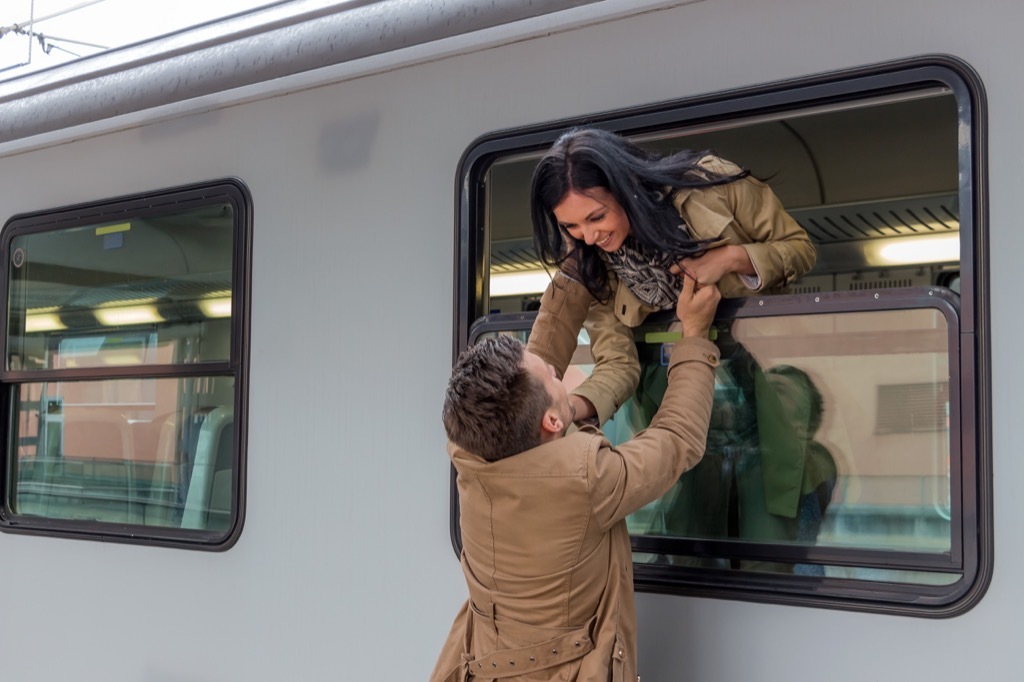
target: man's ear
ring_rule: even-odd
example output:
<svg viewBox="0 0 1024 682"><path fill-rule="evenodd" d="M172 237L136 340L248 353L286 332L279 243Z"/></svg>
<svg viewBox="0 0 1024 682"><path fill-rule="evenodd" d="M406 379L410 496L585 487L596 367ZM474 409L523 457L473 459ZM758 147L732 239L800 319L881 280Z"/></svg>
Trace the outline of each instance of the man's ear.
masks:
<svg viewBox="0 0 1024 682"><path fill-rule="evenodd" d="M553 407L546 410L543 416L541 425L542 431L542 436L555 435L560 435L566 426L558 412Z"/></svg>

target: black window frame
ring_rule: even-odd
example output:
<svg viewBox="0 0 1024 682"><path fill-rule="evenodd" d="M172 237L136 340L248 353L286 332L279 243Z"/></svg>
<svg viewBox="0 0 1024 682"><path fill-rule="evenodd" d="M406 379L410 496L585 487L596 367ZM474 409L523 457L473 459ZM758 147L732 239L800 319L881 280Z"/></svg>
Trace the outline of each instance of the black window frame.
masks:
<svg viewBox="0 0 1024 682"><path fill-rule="evenodd" d="M506 155L543 151L565 129L580 125L600 126L630 136L833 104L850 103L937 85L951 90L957 102L961 138L958 149L958 169L968 171L959 184L961 259L961 291L955 307L958 325L950 330L951 375L959 375L959 389L950 388L951 399L959 405L959 418L951 421L951 447L961 453L959 476L951 476L951 494L959 498L959 544L953 531L952 559L937 559L933 568L963 571L963 578L950 585L936 586L733 571L735 572L634 564L635 588L640 591L928 617L952 617L966 612L979 602L990 583L993 563L990 366L986 144L986 99L980 78L967 63L948 55L931 55L772 84L493 133L477 139L466 149L457 170L453 361L475 335L500 324L527 331L535 314L486 315L482 293L488 258L483 209L485 205L484 177L492 162ZM690 554L729 548L733 559L841 559L844 564L893 569L927 570L925 557L910 558L899 553L846 550L807 551L803 548L778 548L763 555L755 543L633 538L634 550ZM890 292L865 291L764 297L722 304L718 317L801 314L833 310L876 309L895 299ZM457 555L461 550L457 488L452 468L450 486L450 533ZM901 296L903 306L912 300L943 298L942 289L929 288Z"/></svg>
<svg viewBox="0 0 1024 682"><path fill-rule="evenodd" d="M179 364L46 370L10 370L0 364L0 428L3 440L0 458L0 532L212 551L226 551L238 541L244 524L246 497L247 422L249 383L251 270L253 220L251 195L247 186L238 178L226 178L14 215L0 232L0 336L8 358L9 278L12 239L22 235L126 220L219 203L230 203L233 211L230 342L228 359ZM135 378L198 378L231 376L234 383L232 437L232 500L231 521L227 530L183 529L161 526L53 518L15 514L11 504L15 481L11 475L9 450L13 420L14 394L21 384L42 381L62 381Z"/></svg>

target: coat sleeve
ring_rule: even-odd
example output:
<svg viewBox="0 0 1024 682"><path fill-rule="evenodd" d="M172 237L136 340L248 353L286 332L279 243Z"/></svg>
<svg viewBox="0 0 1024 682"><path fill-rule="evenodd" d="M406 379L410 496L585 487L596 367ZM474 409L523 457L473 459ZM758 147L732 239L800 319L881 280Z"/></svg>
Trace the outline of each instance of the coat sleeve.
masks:
<svg viewBox="0 0 1024 682"><path fill-rule="evenodd" d="M588 469L595 514L603 529L607 529L628 515L667 492L681 474L696 465L704 453L713 399L715 369L719 363L719 351L711 342L701 339L684 339L674 345L668 372L668 385L660 407L649 427L624 444L613 448L606 443L594 452Z"/></svg>
<svg viewBox="0 0 1024 682"><path fill-rule="evenodd" d="M584 286L561 272L557 272L542 296L537 316L533 324L526 348L554 367L559 376L563 376L572 359L577 343L578 334L594 299Z"/></svg>
<svg viewBox="0 0 1024 682"><path fill-rule="evenodd" d="M542 297L539 311L531 332L527 348L553 366L562 377L573 357L580 328L585 327L590 338L594 364L593 374L572 392L591 401L597 411L600 424L612 417L618 409L636 390L640 372L638 357L631 330L614 315L611 299L605 303L595 300L582 284L559 272L555 276Z"/></svg>
<svg viewBox="0 0 1024 682"><path fill-rule="evenodd" d="M639 360L632 330L616 318L610 301L606 303L595 302L591 307L584 325L591 341L591 351L594 357L594 369L592 375L572 392L591 401L597 411L599 423L603 424L611 418L623 403L633 395L639 382L640 372Z"/></svg>
<svg viewBox="0 0 1024 682"><path fill-rule="evenodd" d="M808 234L785 210L779 199L767 184L749 176L738 181L706 188L695 193L694 198L700 196L710 204L725 204L713 208L733 217L735 233L746 242L740 244L747 252L760 280L760 286L753 291L781 289L811 269L816 259L815 248ZM733 174L740 171L739 167L716 157L705 157L700 164L721 174Z"/></svg>
<svg viewBox="0 0 1024 682"><path fill-rule="evenodd" d="M725 186L738 224L751 241L741 245L747 252L760 278L760 290L785 287L793 280L810 270L816 259L816 251L807 233L785 210L773 191L763 182L749 177Z"/></svg>

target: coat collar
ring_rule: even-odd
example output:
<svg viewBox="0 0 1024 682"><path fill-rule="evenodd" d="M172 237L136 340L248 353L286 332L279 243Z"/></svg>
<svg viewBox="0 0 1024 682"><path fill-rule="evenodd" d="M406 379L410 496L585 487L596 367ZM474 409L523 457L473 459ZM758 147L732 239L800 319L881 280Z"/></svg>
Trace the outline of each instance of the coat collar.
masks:
<svg viewBox="0 0 1024 682"><path fill-rule="evenodd" d="M485 473L500 474L524 471L533 474L542 474L562 467L559 455L579 450L584 451L590 447L594 436L600 435L600 431L590 426L582 429L571 431L563 437L498 461L491 462L450 442L447 446L449 457L460 473L479 474Z"/></svg>

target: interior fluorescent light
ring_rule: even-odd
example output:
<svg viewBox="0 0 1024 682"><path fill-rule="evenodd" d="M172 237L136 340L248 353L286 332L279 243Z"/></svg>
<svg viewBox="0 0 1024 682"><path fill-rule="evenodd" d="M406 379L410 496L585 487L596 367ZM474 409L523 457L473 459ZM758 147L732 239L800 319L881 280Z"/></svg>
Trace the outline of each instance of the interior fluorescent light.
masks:
<svg viewBox="0 0 1024 682"><path fill-rule="evenodd" d="M138 306L115 307L105 307L94 310L94 315L100 323L106 326L118 326L144 324L163 322L164 318L159 314L156 307L152 305L136 305Z"/></svg>
<svg viewBox="0 0 1024 682"><path fill-rule="evenodd" d="M143 364L143 359L139 354L123 353L110 353L104 352L100 354L102 360L102 364L108 366L122 366L139 365Z"/></svg>
<svg viewBox="0 0 1024 682"><path fill-rule="evenodd" d="M25 322L25 332L28 333L63 330L67 328L56 313L31 313L26 315Z"/></svg>
<svg viewBox="0 0 1024 682"><path fill-rule="evenodd" d="M869 242L865 247L867 259L871 265L878 266L954 262L960 260L960 247L959 232L952 234L920 235L882 239Z"/></svg>
<svg viewBox="0 0 1024 682"><path fill-rule="evenodd" d="M205 316L209 318L226 318L231 316L231 297L219 297L213 298L201 299L198 303L199 307Z"/></svg>
<svg viewBox="0 0 1024 682"><path fill-rule="evenodd" d="M491 297L539 294L543 293L551 281L551 276L543 269L507 273L496 273L491 275L489 284Z"/></svg>

